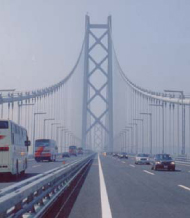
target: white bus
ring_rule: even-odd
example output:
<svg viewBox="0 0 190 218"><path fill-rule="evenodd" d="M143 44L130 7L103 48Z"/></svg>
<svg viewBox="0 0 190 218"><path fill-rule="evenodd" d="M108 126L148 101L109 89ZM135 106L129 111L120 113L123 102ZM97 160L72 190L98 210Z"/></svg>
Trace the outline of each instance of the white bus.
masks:
<svg viewBox="0 0 190 218"><path fill-rule="evenodd" d="M30 145L30 141L28 141L28 138L26 129L18 125L12 121L10 120L0 120L0 174L3 173L9 173L13 175L17 175L17 177L20 173L24 174L26 169L27 169L28 153L28 146Z"/></svg>

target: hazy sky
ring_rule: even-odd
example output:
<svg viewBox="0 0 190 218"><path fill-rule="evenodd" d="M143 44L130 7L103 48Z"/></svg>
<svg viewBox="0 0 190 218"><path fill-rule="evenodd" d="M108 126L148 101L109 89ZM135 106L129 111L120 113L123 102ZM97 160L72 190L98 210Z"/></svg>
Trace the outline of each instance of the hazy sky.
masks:
<svg viewBox="0 0 190 218"><path fill-rule="evenodd" d="M91 22L100 23L105 23L108 15L112 15L112 28L114 44L119 60L123 70L132 81L145 88L161 91L166 88L175 89L182 89L190 94L190 2L189 0L0 0L0 73L1 77L0 84L0 89L7 88L15 88L18 90L29 90L49 86L61 80L69 73L76 61L79 54L84 36L85 16L87 11L91 18Z"/></svg>

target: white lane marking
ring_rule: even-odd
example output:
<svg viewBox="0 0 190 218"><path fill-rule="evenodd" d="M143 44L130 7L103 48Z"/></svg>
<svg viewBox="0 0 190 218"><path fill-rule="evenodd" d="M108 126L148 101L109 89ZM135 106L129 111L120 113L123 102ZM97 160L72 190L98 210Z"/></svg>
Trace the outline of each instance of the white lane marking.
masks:
<svg viewBox="0 0 190 218"><path fill-rule="evenodd" d="M109 202L106 188L104 177L101 164L100 159L98 154L99 173L100 187L101 201L102 217L103 218L112 218L112 216Z"/></svg>
<svg viewBox="0 0 190 218"><path fill-rule="evenodd" d="M122 161L122 163L127 163L124 161Z"/></svg>
<svg viewBox="0 0 190 218"><path fill-rule="evenodd" d="M188 171L189 172L190 174L190 171Z"/></svg>
<svg viewBox="0 0 190 218"><path fill-rule="evenodd" d="M130 164L131 167L136 167L134 165Z"/></svg>
<svg viewBox="0 0 190 218"><path fill-rule="evenodd" d="M146 170L143 170L144 172L151 175L155 175L155 174L150 172Z"/></svg>
<svg viewBox="0 0 190 218"><path fill-rule="evenodd" d="M190 191L190 188L182 185L177 185L180 187L186 190Z"/></svg>
<svg viewBox="0 0 190 218"><path fill-rule="evenodd" d="M33 167L33 168L41 166L42 165L36 165L31 167Z"/></svg>

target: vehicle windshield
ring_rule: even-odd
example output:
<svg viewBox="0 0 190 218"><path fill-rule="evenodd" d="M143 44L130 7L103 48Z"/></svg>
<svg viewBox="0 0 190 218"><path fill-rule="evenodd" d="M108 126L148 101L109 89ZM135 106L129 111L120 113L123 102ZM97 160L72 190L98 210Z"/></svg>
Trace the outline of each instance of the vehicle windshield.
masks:
<svg viewBox="0 0 190 218"><path fill-rule="evenodd" d="M149 157L149 155L147 154L139 154L136 156L141 157Z"/></svg>
<svg viewBox="0 0 190 218"><path fill-rule="evenodd" d="M156 155L156 159L163 160L172 160L171 156L166 154L159 154L161 155Z"/></svg>
<svg viewBox="0 0 190 218"><path fill-rule="evenodd" d="M35 145L37 147L42 147L40 146L46 147L50 145L50 141L46 139L47 140L36 140Z"/></svg>
<svg viewBox="0 0 190 218"><path fill-rule="evenodd" d="M69 149L76 149L76 146L70 146Z"/></svg>

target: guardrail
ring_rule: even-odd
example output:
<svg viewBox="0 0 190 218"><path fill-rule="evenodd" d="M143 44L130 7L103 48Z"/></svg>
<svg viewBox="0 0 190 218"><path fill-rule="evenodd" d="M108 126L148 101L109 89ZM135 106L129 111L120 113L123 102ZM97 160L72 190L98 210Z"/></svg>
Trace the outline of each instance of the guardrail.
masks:
<svg viewBox="0 0 190 218"><path fill-rule="evenodd" d="M71 163L64 166L58 167L43 174L38 175L24 181L20 182L17 184L4 189L0 190L0 218L17 217L23 217L23 215L27 215L27 217L41 217L44 213L52 204L64 191L75 178L84 168L84 167L88 165L93 158L95 154L91 154L76 161Z"/></svg>
<svg viewBox="0 0 190 218"><path fill-rule="evenodd" d="M186 157L175 157L175 162L178 163L188 165L190 166L190 159Z"/></svg>

